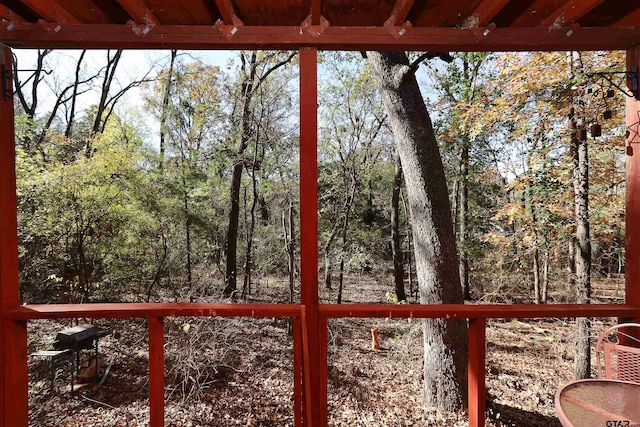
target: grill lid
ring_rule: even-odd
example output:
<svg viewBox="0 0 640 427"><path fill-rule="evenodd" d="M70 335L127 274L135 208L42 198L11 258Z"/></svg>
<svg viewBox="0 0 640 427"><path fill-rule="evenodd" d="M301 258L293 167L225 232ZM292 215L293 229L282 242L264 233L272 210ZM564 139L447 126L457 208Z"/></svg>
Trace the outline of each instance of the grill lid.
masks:
<svg viewBox="0 0 640 427"><path fill-rule="evenodd" d="M97 330L96 326L88 324L81 324L71 328L65 329L59 332L56 337L56 342L60 344L71 344L76 343L89 338L93 337L97 334Z"/></svg>

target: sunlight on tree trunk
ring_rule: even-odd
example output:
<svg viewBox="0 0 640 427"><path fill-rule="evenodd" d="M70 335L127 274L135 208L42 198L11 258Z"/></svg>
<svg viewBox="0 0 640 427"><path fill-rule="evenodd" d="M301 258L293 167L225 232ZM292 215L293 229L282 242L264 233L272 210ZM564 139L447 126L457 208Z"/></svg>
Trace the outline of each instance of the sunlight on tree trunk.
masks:
<svg viewBox="0 0 640 427"><path fill-rule="evenodd" d="M457 256L450 207L443 166L431 121L415 77L405 52L367 52L375 82L381 92L403 167L412 221L420 298L421 304L463 304L463 297L459 279ZM466 323L462 320L425 319L423 323L425 405L451 411L458 410L466 405L467 353Z"/></svg>
<svg viewBox="0 0 640 427"><path fill-rule="evenodd" d="M576 243L575 257L576 286L576 304L589 304L591 297L591 248L589 226L589 182L587 141L579 139L575 130L571 135L571 152L573 160L573 179L575 211ZM588 318L579 317L577 321L577 335L575 365L575 378L588 378L591 372L590 347L590 322ZM584 70L580 53L575 51L567 54L570 62L571 78L575 79ZM570 118L573 125L577 122L576 117L572 114ZM573 130L578 126L572 126Z"/></svg>

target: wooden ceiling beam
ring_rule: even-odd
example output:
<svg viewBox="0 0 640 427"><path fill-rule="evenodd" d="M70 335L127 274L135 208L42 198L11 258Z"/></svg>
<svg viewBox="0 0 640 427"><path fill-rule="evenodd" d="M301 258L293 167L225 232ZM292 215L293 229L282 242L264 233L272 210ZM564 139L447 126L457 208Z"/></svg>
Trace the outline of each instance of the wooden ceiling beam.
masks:
<svg viewBox="0 0 640 427"><path fill-rule="evenodd" d="M45 20L49 22L55 22L61 24L79 24L79 21L71 14L54 0L20 0L23 4Z"/></svg>
<svg viewBox="0 0 640 427"><path fill-rule="evenodd" d="M554 13L542 21L538 26L538 28L554 28L566 26L578 20L603 2L605 0L570 0L561 7Z"/></svg>
<svg viewBox="0 0 640 427"><path fill-rule="evenodd" d="M394 6L391 14L389 19L391 20L394 26L402 26L406 21L412 7L414 3L414 0L397 0Z"/></svg>
<svg viewBox="0 0 640 427"><path fill-rule="evenodd" d="M226 25L234 25L234 17L236 16L234 8L230 0L215 0L215 2L223 22Z"/></svg>
<svg viewBox="0 0 640 427"><path fill-rule="evenodd" d="M310 9L311 23L313 25L320 25L321 13L321 0L312 0L311 3L311 11Z"/></svg>
<svg viewBox="0 0 640 427"><path fill-rule="evenodd" d="M640 9L636 9L625 16L613 24L613 26L620 27L638 27L640 24Z"/></svg>
<svg viewBox="0 0 640 427"><path fill-rule="evenodd" d="M2 4L0 4L0 18L10 22L27 22L24 18L17 14L6 6Z"/></svg>
<svg viewBox="0 0 640 427"><path fill-rule="evenodd" d="M476 8L472 15L478 16L478 26L483 27L487 26L510 0L483 0Z"/></svg>
<svg viewBox="0 0 640 427"><path fill-rule="evenodd" d="M355 27L329 26L320 34L312 34L300 31L300 26L277 26L265 27L245 26L238 28L233 37L228 38L213 26L162 25L142 37L137 37L127 25L63 25L59 31L53 34L38 24L19 23L11 30L0 27L0 41L13 47L38 48L99 48L254 49L296 49L302 47L316 47L320 49L357 51L364 50L472 51L543 51L590 50L625 50L637 45L640 38L640 28L617 27L573 28L569 37L565 31L549 31L533 28L496 28L486 37L476 28L411 27L400 37L395 37L384 27Z"/></svg>
<svg viewBox="0 0 640 427"><path fill-rule="evenodd" d="M116 0L119 5L126 11L136 24L143 25L150 27L154 27L160 24L159 21L151 9L145 4L143 0Z"/></svg>

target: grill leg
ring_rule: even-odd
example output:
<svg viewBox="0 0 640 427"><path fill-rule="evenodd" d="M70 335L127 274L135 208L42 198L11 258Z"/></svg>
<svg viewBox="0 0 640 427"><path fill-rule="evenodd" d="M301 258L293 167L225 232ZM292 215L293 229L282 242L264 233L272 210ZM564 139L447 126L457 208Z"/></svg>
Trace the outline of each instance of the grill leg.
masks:
<svg viewBox="0 0 640 427"><path fill-rule="evenodd" d="M71 392L73 395L74 391L74 386L76 369L79 363L79 354L77 351L74 358L74 356L72 352L71 359L71 365L72 363L71 370ZM78 361L78 364L76 364L76 361Z"/></svg>
<svg viewBox="0 0 640 427"><path fill-rule="evenodd" d="M100 381L99 380L98 374L99 372L99 350L98 343L99 345L99 340L97 337L95 340L95 374L96 382Z"/></svg>
<svg viewBox="0 0 640 427"><path fill-rule="evenodd" d="M51 384L50 391L53 392L54 390L54 385L57 365L56 362L56 357L54 356L55 357L51 357L50 364Z"/></svg>

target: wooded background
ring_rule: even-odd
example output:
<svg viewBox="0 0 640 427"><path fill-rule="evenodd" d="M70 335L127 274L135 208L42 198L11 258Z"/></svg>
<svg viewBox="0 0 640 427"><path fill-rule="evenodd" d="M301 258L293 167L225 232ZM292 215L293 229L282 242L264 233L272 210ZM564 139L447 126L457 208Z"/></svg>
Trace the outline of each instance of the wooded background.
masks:
<svg viewBox="0 0 640 427"><path fill-rule="evenodd" d="M155 61L145 60L140 52L106 51L99 52L39 50L34 63L15 57L16 122L21 288L24 303L123 301L211 301L226 297L260 299L260 287L268 282L282 284L278 302L298 301L298 113L297 54L289 52L236 52L228 65L209 65L181 51L157 53ZM414 54L411 58L434 123L446 171L460 261L459 270L466 298L486 302L578 302L593 296L576 291L577 226L587 220L592 265L588 279L624 274L624 95L607 81L589 72L624 70L623 53L560 53L462 53L443 58ZM369 275L388 283L390 301L412 300L415 285L410 222L402 176L386 114L367 61L360 53L324 52L319 67L319 243L323 285L331 302L341 302L344 286L358 286L358 277ZM127 61L138 63L139 73L124 73ZM588 171L588 182L578 182L580 169ZM590 208L579 212L579 197Z"/></svg>

